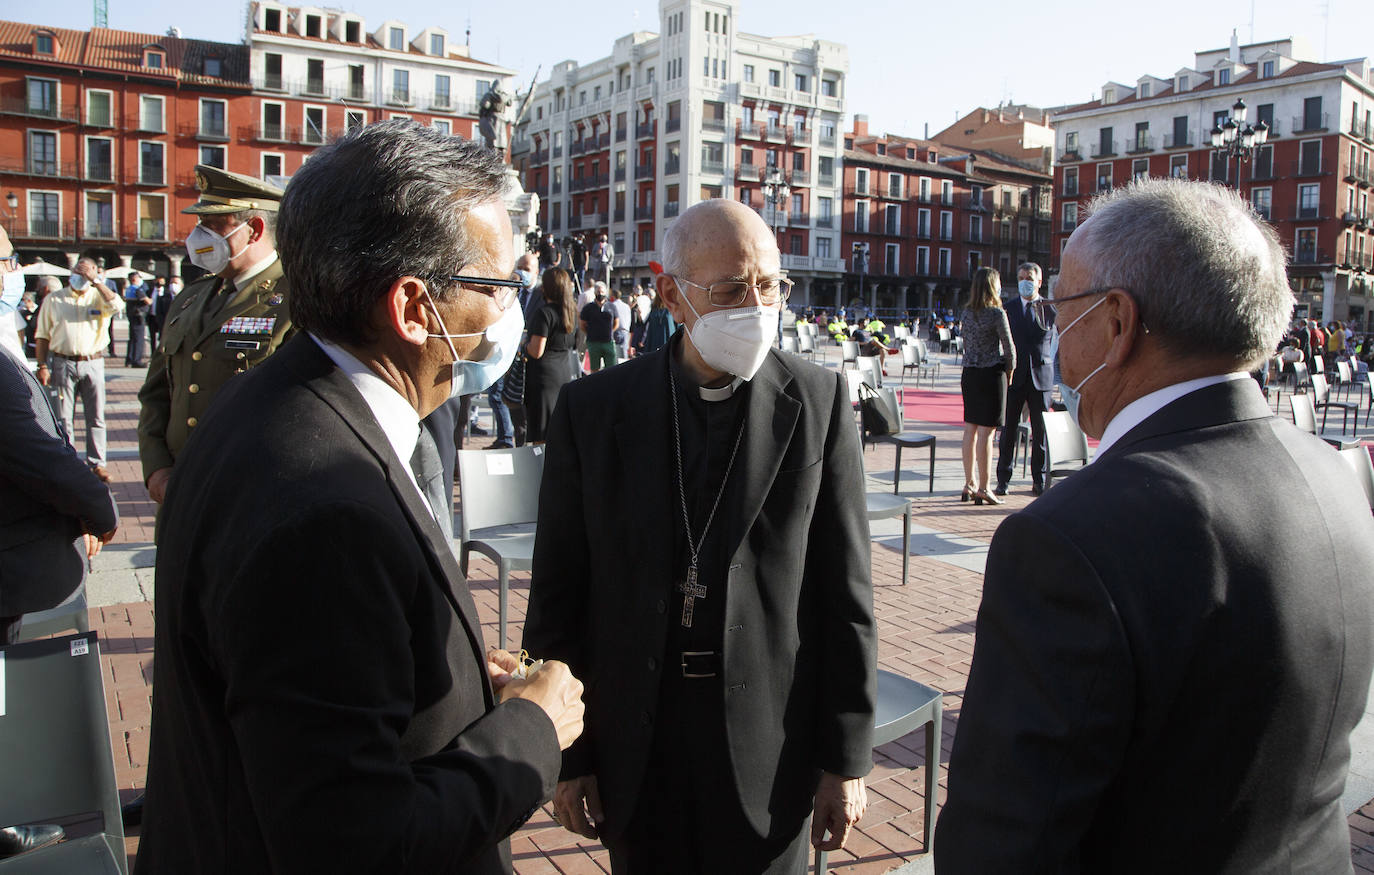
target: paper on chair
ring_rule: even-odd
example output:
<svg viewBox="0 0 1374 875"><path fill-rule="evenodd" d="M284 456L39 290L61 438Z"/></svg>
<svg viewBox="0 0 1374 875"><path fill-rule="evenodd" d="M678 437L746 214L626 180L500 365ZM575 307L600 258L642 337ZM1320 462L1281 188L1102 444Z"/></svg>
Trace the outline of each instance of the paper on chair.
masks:
<svg viewBox="0 0 1374 875"><path fill-rule="evenodd" d="M489 476L513 475L513 455L506 453L491 453L485 455L486 465L486 471Z"/></svg>

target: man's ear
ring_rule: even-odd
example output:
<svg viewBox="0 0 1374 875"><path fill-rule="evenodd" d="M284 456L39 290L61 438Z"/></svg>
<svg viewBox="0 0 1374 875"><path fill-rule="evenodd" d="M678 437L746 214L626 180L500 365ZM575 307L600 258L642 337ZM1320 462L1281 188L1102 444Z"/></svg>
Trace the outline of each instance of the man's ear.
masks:
<svg viewBox="0 0 1374 875"><path fill-rule="evenodd" d="M246 223L250 227L249 244L253 243L263 238L266 232L266 224L263 218L259 216L253 216Z"/></svg>
<svg viewBox="0 0 1374 875"><path fill-rule="evenodd" d="M403 276L393 282L377 306L381 327L405 342L416 345L423 345L428 339L432 317L429 309L423 281L415 277Z"/></svg>
<svg viewBox="0 0 1374 875"><path fill-rule="evenodd" d="M680 323L684 322L687 309L683 301L681 289L674 279L665 273L657 275L655 282L656 293L663 298L665 305L676 322Z"/></svg>
<svg viewBox="0 0 1374 875"><path fill-rule="evenodd" d="M1119 289L1113 289L1107 293L1107 300L1103 306L1108 309L1107 330L1110 334L1106 363L1111 367L1121 367L1130 359L1144 335L1138 305L1131 295Z"/></svg>

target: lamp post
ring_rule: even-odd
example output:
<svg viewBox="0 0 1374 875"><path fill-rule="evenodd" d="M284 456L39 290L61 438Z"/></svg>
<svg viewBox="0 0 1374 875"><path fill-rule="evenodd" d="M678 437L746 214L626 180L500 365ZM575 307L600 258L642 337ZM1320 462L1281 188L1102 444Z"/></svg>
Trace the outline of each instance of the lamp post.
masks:
<svg viewBox="0 0 1374 875"><path fill-rule="evenodd" d="M15 226L17 219L18 196L11 190L4 198L8 207L6 214L9 219L9 225L8 234L12 239L15 235Z"/></svg>
<svg viewBox="0 0 1374 875"><path fill-rule="evenodd" d="M864 280L869 268L869 244L865 242L854 242L852 250L856 271L859 275L859 301L866 306L866 299L864 295Z"/></svg>
<svg viewBox="0 0 1374 875"><path fill-rule="evenodd" d="M781 172L777 166L769 166L761 186L766 201L772 209L773 223L775 236L780 235L782 226L780 219L778 206L780 202L785 203L790 194L790 189Z"/></svg>
<svg viewBox="0 0 1374 875"><path fill-rule="evenodd" d="M1247 123L1248 109L1243 99L1238 99L1232 108L1232 115L1214 128L1211 134L1211 143L1214 156L1222 157L1227 163L1228 169L1231 159L1237 159L1237 169L1236 190L1240 192L1240 181L1241 165L1253 159L1259 148L1266 143L1269 133L1269 126L1262 121L1254 127Z"/></svg>

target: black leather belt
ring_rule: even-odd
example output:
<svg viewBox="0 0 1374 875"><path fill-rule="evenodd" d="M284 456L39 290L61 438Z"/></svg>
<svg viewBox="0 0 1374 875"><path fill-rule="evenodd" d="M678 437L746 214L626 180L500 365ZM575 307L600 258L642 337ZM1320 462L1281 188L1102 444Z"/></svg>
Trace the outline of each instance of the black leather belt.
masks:
<svg viewBox="0 0 1374 875"><path fill-rule="evenodd" d="M711 651L684 651L681 655L682 677L687 678L707 678L716 677L720 672L720 657L718 653Z"/></svg>
<svg viewBox="0 0 1374 875"><path fill-rule="evenodd" d="M54 351L50 351L54 357L77 362L94 360L102 357L101 354L89 355L68 355Z"/></svg>

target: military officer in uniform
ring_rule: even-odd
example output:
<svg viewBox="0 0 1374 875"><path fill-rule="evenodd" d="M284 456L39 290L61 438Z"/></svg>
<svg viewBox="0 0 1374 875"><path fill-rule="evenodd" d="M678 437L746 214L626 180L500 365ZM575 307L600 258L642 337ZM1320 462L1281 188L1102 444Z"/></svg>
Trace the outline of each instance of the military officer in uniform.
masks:
<svg viewBox="0 0 1374 875"><path fill-rule="evenodd" d="M140 458L149 495L161 505L174 460L221 387L234 376L260 363L283 342L290 330L287 289L275 248L274 225L283 190L257 179L206 165L196 166L196 182L200 200L182 211L201 217L186 243L190 261L208 272L176 297L166 316L139 398L141 405L138 427Z"/></svg>

